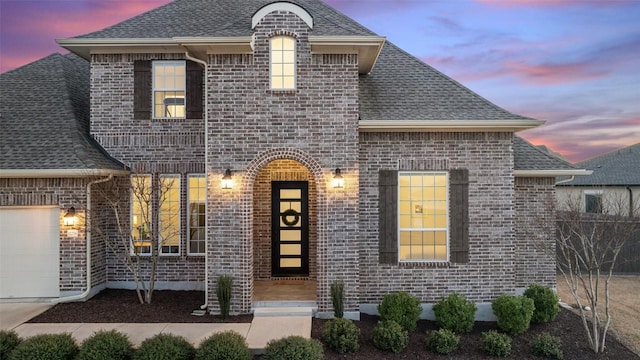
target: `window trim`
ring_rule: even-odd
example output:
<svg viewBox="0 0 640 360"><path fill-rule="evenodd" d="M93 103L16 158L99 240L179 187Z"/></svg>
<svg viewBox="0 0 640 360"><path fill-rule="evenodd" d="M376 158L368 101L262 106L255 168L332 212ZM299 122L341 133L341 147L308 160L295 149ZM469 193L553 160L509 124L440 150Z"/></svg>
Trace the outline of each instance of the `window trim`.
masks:
<svg viewBox="0 0 640 360"><path fill-rule="evenodd" d="M269 38L269 82L270 90L277 91L292 91L297 90L297 71L298 67L297 60L297 40L295 37L287 35L277 35ZM286 38L293 40L293 87L284 87L284 80L283 83L283 87L274 87L273 81L274 77L273 72L273 67L274 63L273 56L273 41L277 39L283 39ZM285 73L279 77L285 78ZM283 65L286 63L282 62L277 64ZM290 51L283 49L281 52Z"/></svg>
<svg viewBox="0 0 640 360"><path fill-rule="evenodd" d="M154 60L151 65L151 75L152 79L151 84L151 115L153 120L172 119L186 119L188 110L187 107L187 65L185 60ZM184 94L183 100L184 116L156 116L156 92L160 91L176 91L174 92L182 91ZM168 88L156 89L156 67L158 64L173 65L175 66L180 65L184 68L184 74L182 88Z"/></svg>
<svg viewBox="0 0 640 360"><path fill-rule="evenodd" d="M158 239L158 254L161 256L180 256L182 252L182 220L181 216L182 208L181 174L177 173L171 173L167 174L158 174L158 186L162 186L165 178L173 178L177 180L178 198L177 205L178 207L176 216L178 223L177 227L178 247L177 253L168 253L162 251L163 245L163 241L161 233L162 231L162 205L160 202L161 191L160 190L155 198L158 202L157 211L158 211L157 224L157 229L158 233L156 235Z"/></svg>
<svg viewBox="0 0 640 360"><path fill-rule="evenodd" d="M208 207L207 202L207 178L206 174L202 173L198 173L196 174L188 174L187 179L187 192L186 205L187 203L186 212L187 223L186 230L186 237L187 255L192 256L205 256L206 254L207 236L206 232L207 228L206 224L207 222L207 211ZM205 248L204 252L200 253L196 252L191 252L191 240L190 236L191 230L191 221L190 217L191 215L190 211L191 203L190 196L192 189L188 181L192 178L203 178L205 182L204 185L204 197L205 214L204 212L205 220L205 237L204 242Z"/></svg>
<svg viewBox="0 0 640 360"><path fill-rule="evenodd" d="M450 228L450 214L450 177L448 171L426 171L397 171L397 205L396 203L397 218L396 230L397 234L397 258L398 264L403 263L440 263L449 262L451 257ZM427 175L445 175L446 195L446 213L445 218L446 224L445 228L401 228L401 216L402 214L400 210L401 202L401 197L400 193L401 189L400 182L400 177L404 175L414 175L412 174ZM446 254L444 259L401 259L401 231L441 231L445 229L446 247Z"/></svg>
<svg viewBox="0 0 640 360"><path fill-rule="evenodd" d="M584 206L583 207L584 213L595 214L604 214L604 191L602 190L583 190L583 202ZM594 196L598 196L600 199L600 212L591 212L587 211L587 196L589 195Z"/></svg>
<svg viewBox="0 0 640 360"><path fill-rule="evenodd" d="M148 213L148 224L150 237L149 239L150 243L148 252L144 252L136 253L135 248L133 235L134 227L134 186L133 179L136 177L142 177L149 178L149 184L152 188L153 184L153 175L150 173L142 173L140 174L134 174L130 175L130 205L129 219L130 235L130 246L129 250L131 255L136 256L151 256L152 254L153 231L155 230L153 226L153 210L154 212L153 203L153 192L151 189L150 199L150 203L146 205L149 207Z"/></svg>

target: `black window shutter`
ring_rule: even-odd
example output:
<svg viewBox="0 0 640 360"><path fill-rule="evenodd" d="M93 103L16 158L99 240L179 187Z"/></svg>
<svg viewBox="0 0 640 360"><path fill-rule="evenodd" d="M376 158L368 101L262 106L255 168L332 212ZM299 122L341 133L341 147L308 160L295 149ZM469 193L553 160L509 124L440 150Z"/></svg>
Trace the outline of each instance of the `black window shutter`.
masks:
<svg viewBox="0 0 640 360"><path fill-rule="evenodd" d="M151 61L145 60L134 61L134 119L150 119L151 117L152 80Z"/></svg>
<svg viewBox="0 0 640 360"><path fill-rule="evenodd" d="M379 175L379 262L382 264L397 264L398 260L398 243L397 239L398 229L397 213L398 205L398 172L394 170L380 170Z"/></svg>
<svg viewBox="0 0 640 360"><path fill-rule="evenodd" d="M186 117L189 119L203 119L203 69L199 64L192 61L186 61L186 72L187 75L186 80Z"/></svg>
<svg viewBox="0 0 640 360"><path fill-rule="evenodd" d="M469 214L468 210L469 204L469 173L467 169L454 169L449 171L450 193L450 261L454 263L465 263L469 262L469 242L468 238L469 218Z"/></svg>

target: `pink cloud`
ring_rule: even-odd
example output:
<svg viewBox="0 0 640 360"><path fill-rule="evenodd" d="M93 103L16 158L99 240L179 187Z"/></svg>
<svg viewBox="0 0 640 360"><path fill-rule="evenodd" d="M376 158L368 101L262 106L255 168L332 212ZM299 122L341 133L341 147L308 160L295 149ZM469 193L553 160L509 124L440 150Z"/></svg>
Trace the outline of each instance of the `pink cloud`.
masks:
<svg viewBox="0 0 640 360"><path fill-rule="evenodd" d="M618 6L631 3L635 0L587 0L589 1L581 0L475 0L478 2L492 5L508 7L522 6L541 7L553 7L577 5L584 6L596 6L600 7L609 6Z"/></svg>
<svg viewBox="0 0 640 360"><path fill-rule="evenodd" d="M554 84L569 83L582 81L587 79L600 78L609 75L609 71L597 70L593 69L592 65L586 62L582 62L559 64L550 63L540 64L530 64L523 61L506 61L504 65L512 74L534 84L543 84L541 85Z"/></svg>

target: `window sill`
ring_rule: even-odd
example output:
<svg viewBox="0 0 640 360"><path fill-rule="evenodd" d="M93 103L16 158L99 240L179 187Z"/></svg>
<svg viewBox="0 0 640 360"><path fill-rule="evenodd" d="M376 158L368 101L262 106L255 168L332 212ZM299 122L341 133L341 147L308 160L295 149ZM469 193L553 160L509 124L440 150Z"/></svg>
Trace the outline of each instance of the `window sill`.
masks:
<svg viewBox="0 0 640 360"><path fill-rule="evenodd" d="M279 95L295 95L298 93L298 89L269 89L266 91L268 94Z"/></svg>
<svg viewBox="0 0 640 360"><path fill-rule="evenodd" d="M451 263L447 261L401 261L397 264L401 267L406 268L449 268L451 265Z"/></svg>

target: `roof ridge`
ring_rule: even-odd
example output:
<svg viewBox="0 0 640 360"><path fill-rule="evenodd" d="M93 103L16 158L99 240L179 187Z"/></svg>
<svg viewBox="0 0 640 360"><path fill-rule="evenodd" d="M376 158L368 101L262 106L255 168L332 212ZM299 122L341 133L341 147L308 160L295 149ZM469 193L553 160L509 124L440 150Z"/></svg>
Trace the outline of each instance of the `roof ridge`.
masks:
<svg viewBox="0 0 640 360"><path fill-rule="evenodd" d="M588 159L582 161L577 163L578 164L586 164L592 162L601 160L605 160L616 155L618 155L628 151L631 152L635 150L634 148L637 147L640 152L640 143L635 143L637 144L630 145L625 147L612 150L603 154L598 155Z"/></svg>

